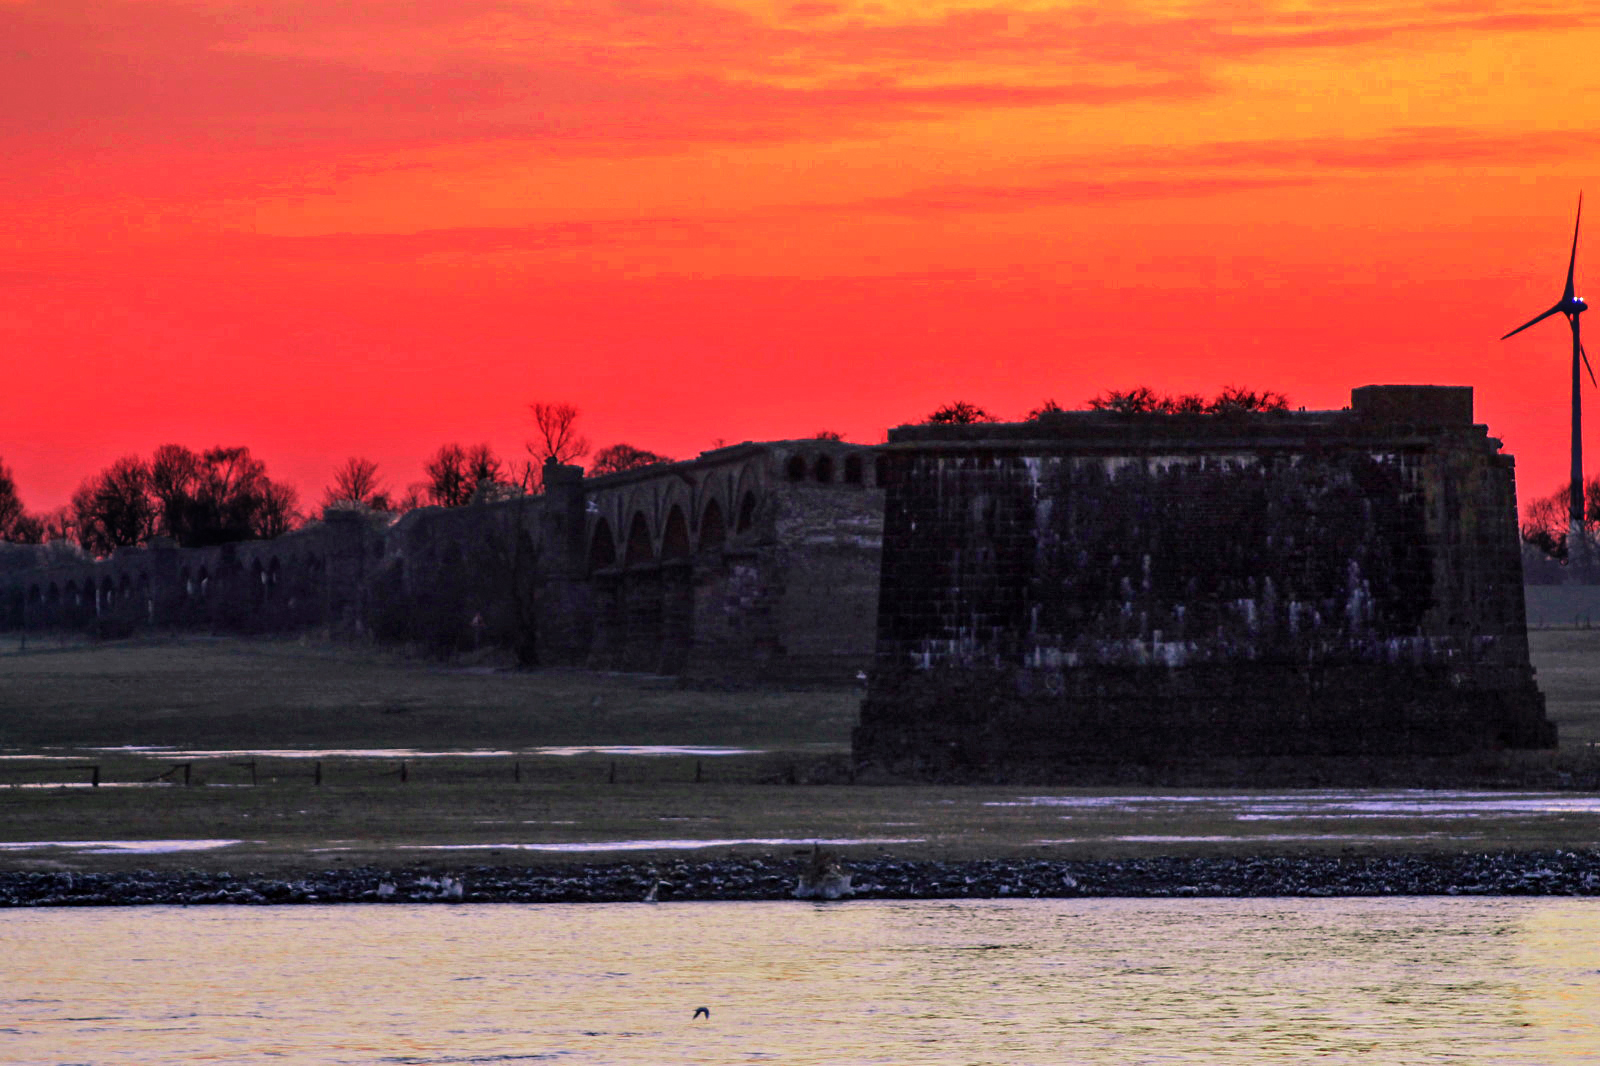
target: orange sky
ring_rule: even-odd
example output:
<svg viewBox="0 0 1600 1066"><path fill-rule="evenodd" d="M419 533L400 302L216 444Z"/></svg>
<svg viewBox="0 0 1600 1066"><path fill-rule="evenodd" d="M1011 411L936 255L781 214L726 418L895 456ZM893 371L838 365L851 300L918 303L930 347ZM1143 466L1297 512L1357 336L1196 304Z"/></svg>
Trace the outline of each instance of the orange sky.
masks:
<svg viewBox="0 0 1600 1066"><path fill-rule="evenodd" d="M753 0L413 0L407 4L278 0L0 0L1 344L10 368L0 399L0 452L30 509L59 506L86 474L162 443L247 445L311 504L345 456L369 456L400 490L442 442L485 443L520 454L531 400L575 402L596 446L622 441L684 459L721 441L804 436L829 428L865 443L958 397L1015 419L1047 397L1075 407L1106 387L1212 392L1229 383L1281 389L1305 407L1343 407L1353 384L1417 382L1476 385L1478 415L1518 458L1523 500L1548 493L1566 476L1568 339L1560 318L1498 341L1560 296L1577 192L1600 176L1600 16L1590 4L1454 0L1341 3L757 2ZM1600 393L1590 390L1589 468L1600 472ZM1596 260L1580 246L1578 288Z"/></svg>

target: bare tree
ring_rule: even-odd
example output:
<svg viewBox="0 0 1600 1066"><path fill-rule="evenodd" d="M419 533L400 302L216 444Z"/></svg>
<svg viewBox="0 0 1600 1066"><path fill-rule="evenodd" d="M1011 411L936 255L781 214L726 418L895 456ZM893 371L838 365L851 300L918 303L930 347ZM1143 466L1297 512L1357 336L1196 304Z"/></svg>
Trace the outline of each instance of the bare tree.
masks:
<svg viewBox="0 0 1600 1066"><path fill-rule="evenodd" d="M468 474L465 449L455 443L442 446L432 459L424 465L427 498L435 505L447 507L463 506L471 500L473 485Z"/></svg>
<svg viewBox="0 0 1600 1066"><path fill-rule="evenodd" d="M1166 399L1147 386L1140 386L1126 391L1110 390L1091 399L1087 404L1091 410L1112 412L1123 414L1163 413Z"/></svg>
<svg viewBox="0 0 1600 1066"><path fill-rule="evenodd" d="M479 495L491 498L504 498L518 494L519 490L503 477L504 465L486 443L465 447L455 444L443 445L425 467L427 497L436 505L450 507L464 506Z"/></svg>
<svg viewBox="0 0 1600 1066"><path fill-rule="evenodd" d="M10 468L0 461L0 539L28 543L38 543L37 534L42 537L42 523L28 515L17 493L14 479Z"/></svg>
<svg viewBox="0 0 1600 1066"><path fill-rule="evenodd" d="M597 453L589 472L590 476L600 476L674 461L669 457L624 443L620 443L603 449Z"/></svg>
<svg viewBox="0 0 1600 1066"><path fill-rule="evenodd" d="M135 456L126 456L82 483L72 498L71 506L79 540L85 549L96 555L108 555L117 548L139 544L148 539L156 527L157 513L149 493L148 468Z"/></svg>
<svg viewBox="0 0 1600 1066"><path fill-rule="evenodd" d="M1526 506L1524 519L1520 526L1522 540L1537 548L1554 560L1565 561L1568 556L1570 525L1569 481L1552 494L1532 500ZM1585 531L1590 539L1594 540L1594 526L1600 519L1600 475L1587 480L1584 486L1585 508Z"/></svg>
<svg viewBox="0 0 1600 1066"><path fill-rule="evenodd" d="M1207 408L1207 413L1222 414L1245 412L1267 412L1288 410L1289 401L1285 394L1271 390L1257 391L1239 386L1226 386Z"/></svg>
<svg viewBox="0 0 1600 1066"><path fill-rule="evenodd" d="M1109 390L1088 401L1089 409L1126 415L1149 414L1195 414L1226 415L1287 410L1289 401L1285 394L1271 390L1258 391L1238 386L1228 386L1209 402L1198 394L1162 395L1146 385L1126 390Z"/></svg>
<svg viewBox="0 0 1600 1066"><path fill-rule="evenodd" d="M273 538L291 531L299 524L300 518L296 508L297 492L293 487L284 483L267 481L261 490L251 528L257 537Z"/></svg>
<svg viewBox="0 0 1600 1066"><path fill-rule="evenodd" d="M529 441L526 446L538 466L550 461L566 464L586 455L590 446L588 440L578 433L576 427L579 411L573 404L537 402L529 405L539 437L538 441Z"/></svg>
<svg viewBox="0 0 1600 1066"><path fill-rule="evenodd" d="M323 500L324 507L357 505L379 511L391 510L391 502L388 492L379 479L377 462L358 457L350 457L335 470L333 483L326 488Z"/></svg>
<svg viewBox="0 0 1600 1066"><path fill-rule="evenodd" d="M998 422L997 418L981 407L963 400L958 400L944 406L931 413L924 421L933 424L969 424Z"/></svg>

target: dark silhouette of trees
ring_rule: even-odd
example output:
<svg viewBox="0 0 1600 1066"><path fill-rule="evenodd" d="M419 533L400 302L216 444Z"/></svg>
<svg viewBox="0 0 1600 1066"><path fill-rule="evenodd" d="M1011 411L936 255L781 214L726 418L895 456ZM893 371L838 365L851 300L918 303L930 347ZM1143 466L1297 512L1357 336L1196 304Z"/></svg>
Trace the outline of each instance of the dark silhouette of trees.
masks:
<svg viewBox="0 0 1600 1066"><path fill-rule="evenodd" d="M281 535L294 526L296 494L289 486L270 481L264 463L250 455L248 447L215 447L198 455L171 444L158 450L151 464L152 491L162 514L162 532L189 548Z"/></svg>
<svg viewBox="0 0 1600 1066"><path fill-rule="evenodd" d="M1035 421L1048 414L1061 413L1064 409L1052 398L1046 400L1038 407L1031 410L1027 416L1027 421Z"/></svg>
<svg viewBox="0 0 1600 1066"><path fill-rule="evenodd" d="M1267 412L1288 410L1289 398L1283 393L1270 390L1257 391L1237 386L1228 386L1207 406L1207 413L1222 414L1241 412Z"/></svg>
<svg viewBox="0 0 1600 1066"><path fill-rule="evenodd" d="M1569 499L1570 481L1565 483L1554 493L1534 500L1527 505L1520 531L1523 540L1552 558L1563 562L1568 559L1570 527ZM1586 481L1584 487L1585 532L1592 542L1595 538L1595 524L1600 521L1600 475Z"/></svg>
<svg viewBox="0 0 1600 1066"><path fill-rule="evenodd" d="M957 400L932 412L923 422L930 424L969 424L998 422L997 418L981 407L963 400Z"/></svg>
<svg viewBox="0 0 1600 1066"><path fill-rule="evenodd" d="M202 547L249 539L274 537L291 530L298 520L295 489L269 479L264 464L243 447L217 447L198 454L180 445L165 445L157 449L148 464L134 456L125 457L83 483L71 499L71 527L81 545L93 554L107 554L119 547L141 544L156 535L169 536L184 547Z"/></svg>
<svg viewBox="0 0 1600 1066"><path fill-rule="evenodd" d="M45 535L45 522L41 517L29 514L24 507L17 492L12 471L0 460L0 540L21 543L42 543Z"/></svg>
<svg viewBox="0 0 1600 1066"><path fill-rule="evenodd" d="M504 478L504 465L486 444L465 447L455 444L443 445L425 467L425 493L434 505L449 507L465 506L476 497L499 499L518 494L520 490Z"/></svg>
<svg viewBox="0 0 1600 1066"><path fill-rule="evenodd" d="M1257 391L1237 386L1228 386L1209 402L1198 394L1162 395L1145 385L1126 390L1109 390L1087 401L1090 409L1126 415L1149 414L1195 414L1224 415L1287 410L1289 400L1284 394L1270 390Z"/></svg>
<svg viewBox="0 0 1600 1066"><path fill-rule="evenodd" d="M562 402L550 403L538 402L529 405L537 438L524 443L529 457L516 472L518 482L524 491L535 494L543 493L543 470L547 463L571 464L590 452L590 442L577 431L576 425L580 412L576 406Z"/></svg>
<svg viewBox="0 0 1600 1066"><path fill-rule="evenodd" d="M126 456L82 483L73 496L70 504L79 543L94 555L107 555L120 547L133 546L146 541L155 533L158 511L149 491L149 470L137 456Z"/></svg>
<svg viewBox="0 0 1600 1066"><path fill-rule="evenodd" d="M538 466L550 461L567 464L586 455L590 446L588 440L577 432L576 425L580 410L571 404L539 402L529 405L539 439L527 443L526 448Z"/></svg>
<svg viewBox="0 0 1600 1066"><path fill-rule="evenodd" d="M323 508L357 506L379 511L391 511L392 503L388 492L379 479L377 462L359 457L350 457L334 471L334 481L324 491Z"/></svg>
<svg viewBox="0 0 1600 1066"><path fill-rule="evenodd" d="M619 443L600 450L596 455L589 471L589 476L600 476L674 461L669 457L623 443Z"/></svg>
<svg viewBox="0 0 1600 1066"><path fill-rule="evenodd" d="M844 438L842 434L832 430L825 429L817 431L814 435L812 439L828 441L842 442Z"/></svg>

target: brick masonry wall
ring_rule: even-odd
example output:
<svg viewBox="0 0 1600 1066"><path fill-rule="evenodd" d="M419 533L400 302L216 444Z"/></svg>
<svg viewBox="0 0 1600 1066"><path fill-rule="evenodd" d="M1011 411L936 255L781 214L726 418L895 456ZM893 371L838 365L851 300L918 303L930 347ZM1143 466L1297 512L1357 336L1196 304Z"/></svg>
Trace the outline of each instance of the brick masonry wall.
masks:
<svg viewBox="0 0 1600 1066"><path fill-rule="evenodd" d="M1044 424L996 427L918 427L891 434L877 653L855 743L857 759L911 772L985 775L1011 765L1251 755L1437 755L1554 743L1527 659L1511 465L1480 425L1406 422L1335 412L1231 419L1066 415Z"/></svg>

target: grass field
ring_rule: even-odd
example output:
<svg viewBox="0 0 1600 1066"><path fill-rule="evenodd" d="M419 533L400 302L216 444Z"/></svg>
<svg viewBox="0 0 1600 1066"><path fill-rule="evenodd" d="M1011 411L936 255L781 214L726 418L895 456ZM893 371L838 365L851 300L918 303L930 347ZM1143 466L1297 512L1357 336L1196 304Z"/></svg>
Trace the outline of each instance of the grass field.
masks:
<svg viewBox="0 0 1600 1066"><path fill-rule="evenodd" d="M856 689L686 688L669 679L559 671L527 673L441 668L356 649L293 642L189 639L161 642L44 646L0 651L0 869L191 867L262 871L363 864L440 867L649 857L666 860L725 856L731 850L787 851L811 839L870 841L840 849L909 857L1108 857L1133 854L1591 847L1600 837L1600 796L1483 806L1443 796L1273 794L1187 790L948 787L846 783L849 736L860 694ZM1532 637L1539 678L1564 739L1561 756L1529 755L1528 759L1581 764L1600 738L1600 630L1541 630ZM234 840L227 848L169 853L87 854L82 846L6 848L22 842ZM549 754L538 749L580 745L726 747L742 754ZM614 841L659 841L654 849L620 852L538 850ZM683 851L665 845L677 841L786 841ZM97 767L103 787L88 787L90 765Z"/></svg>

